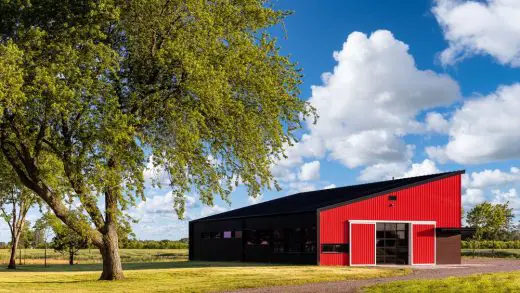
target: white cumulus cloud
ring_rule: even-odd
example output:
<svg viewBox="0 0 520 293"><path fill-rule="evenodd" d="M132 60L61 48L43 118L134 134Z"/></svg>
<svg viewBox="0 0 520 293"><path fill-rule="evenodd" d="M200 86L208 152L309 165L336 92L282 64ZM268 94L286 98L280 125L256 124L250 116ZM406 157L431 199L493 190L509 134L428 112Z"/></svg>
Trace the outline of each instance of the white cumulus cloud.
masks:
<svg viewBox="0 0 520 293"><path fill-rule="evenodd" d="M440 162L444 162L448 160L463 164L475 164L520 158L520 114L520 83L507 86L501 86L493 93L487 96L468 100L454 114L450 121L449 136L449 143L445 146L429 146L426 151L430 158L435 159Z"/></svg>
<svg viewBox="0 0 520 293"><path fill-rule="evenodd" d="M513 183L520 183L520 170L516 167L511 167L509 172L496 169L492 170L488 169L478 172L473 172L465 176L464 187L473 188L482 188L502 186L506 184Z"/></svg>
<svg viewBox="0 0 520 293"><path fill-rule="evenodd" d="M498 189L493 190L492 192L493 198L494 196L492 203L497 203L501 204L508 203L508 206L513 209L513 213L516 215L520 215L520 197L519 197L515 188L512 188L507 191L504 192Z"/></svg>
<svg viewBox="0 0 520 293"><path fill-rule="evenodd" d="M469 56L487 54L491 56L501 63L516 67L520 67L520 17L520 0L488 0L482 1L436 0L432 10L444 33L444 36L450 46L441 53L440 59L443 64L453 64Z"/></svg>
<svg viewBox="0 0 520 293"><path fill-rule="evenodd" d="M330 189L338 187L334 184L330 184L325 186L321 189Z"/></svg>
<svg viewBox="0 0 520 293"><path fill-rule="evenodd" d="M320 162L318 161L311 161L313 162L306 163L301 166L299 175L299 179L303 181L305 181L316 180L320 178Z"/></svg>
<svg viewBox="0 0 520 293"><path fill-rule="evenodd" d="M332 72L323 73L323 85L312 86L312 96L309 100L312 105L316 107L320 117L316 125L309 125L309 133L294 147L295 151L291 155L291 162L302 161L295 158L308 156L323 157L337 161L349 168L364 167L372 168L365 172L364 178L372 178L373 170L379 171L392 168L391 166L400 165L399 173L394 171L395 177L403 173L410 163L410 151L414 148L405 143L404 135L424 131L424 124L417 120L417 115L426 110L449 105L460 98L459 85L448 76L431 71L418 69L412 56L408 50L408 45L394 38L391 32L381 29L368 36L359 32L354 32L349 35L341 50L332 54L337 63Z"/></svg>
<svg viewBox="0 0 520 293"><path fill-rule="evenodd" d="M440 171L437 167L435 162L431 160L427 159L426 159L422 161L424 162L418 163L413 163L409 170L404 173L403 178L434 174L436 173L440 173Z"/></svg>
<svg viewBox="0 0 520 293"><path fill-rule="evenodd" d="M485 200L484 192L481 189L469 188L467 189L466 189L462 196L462 203L465 210L468 210L473 206L480 203L484 202Z"/></svg>
<svg viewBox="0 0 520 293"><path fill-rule="evenodd" d="M428 112L425 119L426 125L427 130L429 131L441 133L447 133L449 129L449 124L442 114L435 112Z"/></svg>

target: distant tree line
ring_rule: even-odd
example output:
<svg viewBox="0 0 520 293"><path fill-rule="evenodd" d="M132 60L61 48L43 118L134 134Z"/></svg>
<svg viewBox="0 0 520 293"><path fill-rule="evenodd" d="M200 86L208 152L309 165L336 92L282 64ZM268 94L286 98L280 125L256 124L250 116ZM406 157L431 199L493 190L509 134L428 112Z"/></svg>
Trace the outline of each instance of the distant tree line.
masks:
<svg viewBox="0 0 520 293"><path fill-rule="evenodd" d="M185 238L177 241L171 240L161 240L157 241L153 240L129 240L120 247L127 249L188 249L188 240L189 239Z"/></svg>
<svg viewBox="0 0 520 293"><path fill-rule="evenodd" d="M52 214L47 213L32 225L30 221L26 221L18 243L19 248L30 249L43 249L47 247L56 251L69 254L71 261L80 249L91 248L95 248L89 242L72 231L55 218ZM188 238L183 238L179 240L139 240L135 239L135 235L132 231L130 225L120 225L119 242L120 247L126 249L188 249ZM6 249L11 247L12 241L7 242L0 242L0 249Z"/></svg>

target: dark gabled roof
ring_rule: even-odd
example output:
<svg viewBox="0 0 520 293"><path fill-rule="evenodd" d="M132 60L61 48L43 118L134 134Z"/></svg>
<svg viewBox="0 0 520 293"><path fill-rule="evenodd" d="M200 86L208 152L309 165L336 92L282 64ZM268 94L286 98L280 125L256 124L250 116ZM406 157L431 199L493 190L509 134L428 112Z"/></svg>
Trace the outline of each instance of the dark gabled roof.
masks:
<svg viewBox="0 0 520 293"><path fill-rule="evenodd" d="M315 212L318 210L341 204L346 204L376 196L385 193L392 192L452 176L462 174L466 171L463 170L422 176L399 179L356 185L299 193L241 208L221 213L196 220L194 221L203 221L232 219L237 218L299 213L310 212Z"/></svg>

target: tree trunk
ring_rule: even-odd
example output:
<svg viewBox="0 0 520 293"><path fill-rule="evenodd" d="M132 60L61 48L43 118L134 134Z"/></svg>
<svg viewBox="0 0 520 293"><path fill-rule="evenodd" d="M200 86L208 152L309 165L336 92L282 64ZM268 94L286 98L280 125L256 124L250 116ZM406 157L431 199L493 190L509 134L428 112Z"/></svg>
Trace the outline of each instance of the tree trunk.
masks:
<svg viewBox="0 0 520 293"><path fill-rule="evenodd" d="M102 246L100 249L103 260L103 271L99 280L119 280L124 279L124 276L121 261L119 254L117 227L118 224L117 219L117 215L118 211L117 206L118 195L120 195L120 186L116 184L108 187L105 191L105 221L102 233ZM117 165L116 160L110 158L108 165L110 169L115 169Z"/></svg>
<svg viewBox="0 0 520 293"><path fill-rule="evenodd" d="M10 269L16 269L16 255L18 243L18 238L20 237L12 237L12 242L10 258L9 263L7 268Z"/></svg>
<svg viewBox="0 0 520 293"><path fill-rule="evenodd" d="M69 250L69 265L74 265L74 252L71 248L71 250Z"/></svg>
<svg viewBox="0 0 520 293"><path fill-rule="evenodd" d="M124 276L121 262L119 254L118 243L118 238L117 231L115 226L109 226L107 235L103 235L103 248L99 248L103 259L103 271L101 275L100 280L119 280L124 279Z"/></svg>

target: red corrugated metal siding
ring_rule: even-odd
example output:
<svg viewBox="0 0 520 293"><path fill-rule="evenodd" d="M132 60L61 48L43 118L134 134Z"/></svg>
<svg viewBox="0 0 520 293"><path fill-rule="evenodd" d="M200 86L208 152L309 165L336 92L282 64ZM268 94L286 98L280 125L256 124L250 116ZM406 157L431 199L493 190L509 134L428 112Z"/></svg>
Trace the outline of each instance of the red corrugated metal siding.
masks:
<svg viewBox="0 0 520 293"><path fill-rule="evenodd" d="M322 253L320 256L320 264L325 264L331 266L341 266L349 262L348 257L350 255L343 253Z"/></svg>
<svg viewBox="0 0 520 293"><path fill-rule="evenodd" d="M320 212L320 226L319 235L321 244L332 243L349 243L348 220L393 220L437 221L437 227L448 227L459 228L461 223L461 175L456 175L447 178L372 198L326 210ZM326 254L320 254L320 265L348 265L348 257L331 257ZM388 201L388 195L397 195L397 201Z"/></svg>
<svg viewBox="0 0 520 293"><path fill-rule="evenodd" d="M435 263L435 225L417 224L413 224L413 264L431 264Z"/></svg>
<svg viewBox="0 0 520 293"><path fill-rule="evenodd" d="M352 257L352 265L375 265L375 224L351 224L352 233L351 242L350 246Z"/></svg>

